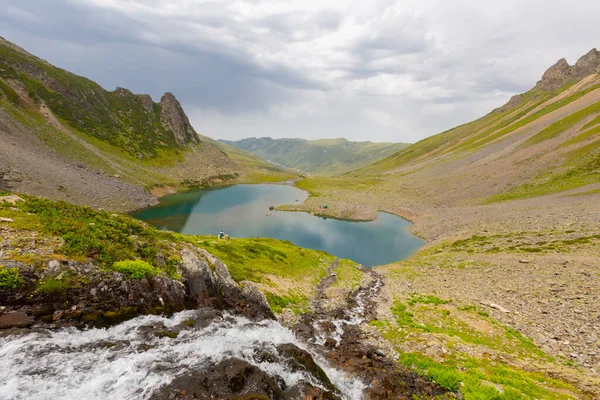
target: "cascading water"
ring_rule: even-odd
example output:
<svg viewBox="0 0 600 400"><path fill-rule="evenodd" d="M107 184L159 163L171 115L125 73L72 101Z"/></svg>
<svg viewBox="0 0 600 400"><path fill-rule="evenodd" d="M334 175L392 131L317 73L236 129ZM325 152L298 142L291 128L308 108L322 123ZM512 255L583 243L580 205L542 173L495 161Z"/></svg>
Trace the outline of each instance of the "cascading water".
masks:
<svg viewBox="0 0 600 400"><path fill-rule="evenodd" d="M383 284L381 278L377 276L375 283L366 290L361 290L356 294L354 307L346 311L343 318L331 320L329 319L322 319L315 321L313 325L315 329L315 337L312 341L316 344L323 346L328 338L333 339L338 346L341 343L342 337L346 326L355 326L359 325L364 321L366 304L368 299L374 297ZM332 330L324 329L324 325L333 325L335 329Z"/></svg>
<svg viewBox="0 0 600 400"><path fill-rule="evenodd" d="M308 351L338 389L344 399L362 399L365 386L362 382L328 366L316 353L296 339L292 333L275 321L252 322L242 317L225 315L212 321L208 326L181 330L176 338L160 337L150 332L158 327L162 329L176 327L197 316L197 310L180 312L169 318L154 316L139 317L107 329L91 329L82 331L71 328L0 337L0 399L148 399L160 388L187 372L200 370L228 358L237 358L256 366L270 375L281 377L289 387L303 380L315 386L321 385L310 373L293 369L281 361L260 359L256 354L265 351L276 352L276 345L290 343Z"/></svg>

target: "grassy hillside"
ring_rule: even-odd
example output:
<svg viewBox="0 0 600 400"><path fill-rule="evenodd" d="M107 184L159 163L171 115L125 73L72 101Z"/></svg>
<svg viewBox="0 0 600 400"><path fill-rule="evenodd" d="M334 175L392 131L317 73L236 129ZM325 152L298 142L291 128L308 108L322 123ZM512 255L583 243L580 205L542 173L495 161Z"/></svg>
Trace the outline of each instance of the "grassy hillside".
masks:
<svg viewBox="0 0 600 400"><path fill-rule="evenodd" d="M292 175L269 164L246 156L229 157L213 140L197 135L175 95L166 92L156 104L149 95L139 95L122 88L109 92L93 81L56 67L0 37L0 187L92 206L121 210L143 207L152 203L153 198L148 192L157 187L162 188L155 193L240 181L252 182L286 180Z"/></svg>
<svg viewBox="0 0 600 400"><path fill-rule="evenodd" d="M372 165L350 172L348 176L390 175L403 176L405 181L414 181L426 191L435 184L438 192L443 192L453 200L477 197L480 202L493 202L532 197L562 192L600 182L600 58L595 58L589 64L581 61L597 54L593 50L571 68L586 76L575 82L573 75L565 76L562 85L546 85L543 78L532 90L514 97L509 103L477 120L425 139ZM583 64L589 69L582 72L578 66Z"/></svg>
<svg viewBox="0 0 600 400"><path fill-rule="evenodd" d="M308 140L302 139L274 139L267 137L263 138L249 138L236 141L221 141L227 144L257 155L262 158L309 174L328 176L337 175L369 164L376 160L383 158L408 146L408 144L396 143L350 142L343 138L335 139Z"/></svg>

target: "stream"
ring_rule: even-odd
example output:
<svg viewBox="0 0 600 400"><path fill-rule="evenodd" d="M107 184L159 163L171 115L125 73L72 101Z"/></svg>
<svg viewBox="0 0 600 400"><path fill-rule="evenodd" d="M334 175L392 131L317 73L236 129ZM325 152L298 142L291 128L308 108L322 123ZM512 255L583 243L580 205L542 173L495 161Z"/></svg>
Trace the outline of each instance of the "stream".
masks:
<svg viewBox="0 0 600 400"><path fill-rule="evenodd" d="M290 343L309 352L324 371L344 399L361 399L365 388L364 383L329 366L318 353L300 341L288 330L275 321L252 322L242 317L225 314L204 327L179 330L177 338L159 337L151 333L157 329L175 329L196 316L197 310L178 312L171 317L149 316L139 317L107 329L92 329L81 331L71 328L54 331L43 330L21 336L16 335L0 338L0 399L151 399L158 389L172 382L176 377L192 372L211 368L222 360L233 358L246 361L270 375L280 377L288 388L305 381L316 387L324 386L311 373L294 367L279 354L278 345ZM263 358L265 351L276 356Z"/></svg>

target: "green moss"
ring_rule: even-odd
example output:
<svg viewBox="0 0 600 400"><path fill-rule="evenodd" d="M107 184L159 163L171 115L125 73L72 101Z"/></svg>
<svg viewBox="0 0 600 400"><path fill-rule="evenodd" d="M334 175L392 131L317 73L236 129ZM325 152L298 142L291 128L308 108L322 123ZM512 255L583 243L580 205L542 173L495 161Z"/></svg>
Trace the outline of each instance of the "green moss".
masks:
<svg viewBox="0 0 600 400"><path fill-rule="evenodd" d="M140 279L152 275L157 275L161 271L148 263L142 260L125 260L116 262L112 265L112 269L116 271L124 274L131 279Z"/></svg>
<svg viewBox="0 0 600 400"><path fill-rule="evenodd" d="M156 337L157 336L160 338L165 338L163 337L174 339L178 337L178 334L174 332L164 330L166 331L160 331L156 333Z"/></svg>
<svg viewBox="0 0 600 400"><path fill-rule="evenodd" d="M19 276L19 272L18 268L5 268L0 265L0 289L15 289L19 287L23 282L22 278Z"/></svg>

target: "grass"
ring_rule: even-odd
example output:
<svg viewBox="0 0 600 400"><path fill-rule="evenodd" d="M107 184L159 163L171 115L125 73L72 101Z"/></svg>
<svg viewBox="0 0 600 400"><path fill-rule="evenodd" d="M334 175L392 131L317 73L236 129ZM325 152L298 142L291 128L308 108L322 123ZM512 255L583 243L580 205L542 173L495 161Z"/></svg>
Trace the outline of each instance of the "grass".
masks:
<svg viewBox="0 0 600 400"><path fill-rule="evenodd" d="M0 212L4 215L12 215L16 216L14 228L37 231L47 236L58 237L63 240L63 245L56 251L66 256L92 259L98 262L102 268L111 269L116 262L126 260L142 260L156 268L156 272L164 272L176 279L175 262L169 262L166 267L157 264L157 254L161 253L169 260L175 260L176 254L170 243L175 238L171 233L160 231L130 217L108 213L81 206L77 206L64 202L57 202L25 195L20 195L25 201L16 203L17 211L11 210L9 205L0 203Z"/></svg>
<svg viewBox="0 0 600 400"><path fill-rule="evenodd" d="M573 150L563 156L562 165L549 172L542 172L531 181L522 185L510 189L506 192L487 198L482 202L489 203L536 197L566 191L590 184L596 183L600 181L600 140L596 140L586 145Z"/></svg>
<svg viewBox="0 0 600 400"><path fill-rule="evenodd" d="M570 114L545 128L525 141L521 146L526 147L549 140L564 132L585 118L600 111L600 101L589 106Z"/></svg>
<svg viewBox="0 0 600 400"><path fill-rule="evenodd" d="M407 147L407 144L397 143L350 142L345 139L322 139L318 140L292 139L250 138L234 142L227 142L229 147L233 146L290 168L321 176L335 176L367 165L375 161L386 157ZM229 154L231 150L225 150Z"/></svg>
<svg viewBox="0 0 600 400"><path fill-rule="evenodd" d="M314 291L317 284L326 274L327 267L334 261L334 257L322 251L300 248L287 241L264 238L234 238L226 240L219 239L214 236L194 236L176 235L181 239L206 250L217 257L227 265L233 279L239 282L245 280L257 283L266 296L269 303L276 313L287 306L297 312L305 310L308 305L308 300Z"/></svg>
<svg viewBox="0 0 600 400"><path fill-rule="evenodd" d="M18 268L6 268L0 265L0 289L15 289L19 287L23 282L22 278L19 276L19 272Z"/></svg>
<svg viewBox="0 0 600 400"><path fill-rule="evenodd" d="M363 276L362 272L356 268L357 264L351 260L343 259L339 261L339 266L332 271L336 274L336 281L330 287L339 287L348 289L353 290L359 287Z"/></svg>
<svg viewBox="0 0 600 400"><path fill-rule="evenodd" d="M487 314L479 312L476 306L455 307L433 295L413 294L404 302L397 299L390 308L395 321L377 320L370 323L381 331L383 337L395 346L400 354L398 361L403 365L431 379L443 388L455 392L460 391L465 400L492 399L529 399L533 398L554 399L579 398L579 391L570 384L543 374L534 372L521 366L533 363L559 366L530 340L516 331L498 323ZM435 356L430 352L425 354L404 350L411 348L410 343L419 348L433 341L446 350ZM513 365L510 360L518 360Z"/></svg>
<svg viewBox="0 0 600 400"><path fill-rule="evenodd" d="M176 235L187 241L205 249L219 258L228 266L233 279L237 281L248 280L259 282L264 281L266 275L278 276L283 278L298 279L306 279L307 273L311 275L316 269L320 272L311 279L318 281L326 272L326 267L334 260L333 256L321 251L300 248L287 241L265 238L239 238L223 240L213 236L192 236Z"/></svg>
<svg viewBox="0 0 600 400"><path fill-rule="evenodd" d="M483 400L570 399L579 398L578 392L572 385L544 375L503 365L490 359L477 359L464 354L459 354L445 358L444 363L436 361L431 358L419 353L402 353L398 360L402 364L428 377L446 389L456 392L459 388L465 400Z"/></svg>
<svg viewBox="0 0 600 400"><path fill-rule="evenodd" d="M160 273L160 271L147 262L142 260L125 260L123 261L118 261L113 264L112 269L118 272L122 273L131 279L140 279L145 277L149 275L156 275Z"/></svg>
<svg viewBox="0 0 600 400"><path fill-rule="evenodd" d="M337 190L364 191L368 190L380 182L382 179L369 177L365 178L339 177L339 178L314 177L309 177L296 182L296 187L308 191L313 196L318 197L322 191L329 192Z"/></svg>

